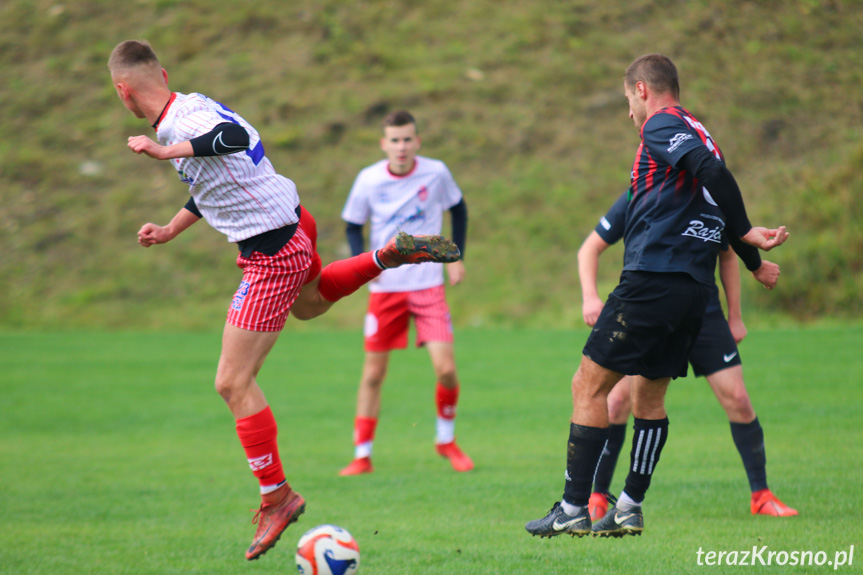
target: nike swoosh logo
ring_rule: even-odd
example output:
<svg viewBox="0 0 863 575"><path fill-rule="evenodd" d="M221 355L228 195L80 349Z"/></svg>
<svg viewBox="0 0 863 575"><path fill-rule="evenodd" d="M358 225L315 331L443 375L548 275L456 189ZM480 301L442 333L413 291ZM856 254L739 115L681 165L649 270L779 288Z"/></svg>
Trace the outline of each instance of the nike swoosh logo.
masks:
<svg viewBox="0 0 863 575"><path fill-rule="evenodd" d="M561 522L556 518L552 526L554 530L563 530L573 526L581 519L577 517L565 522Z"/></svg>
<svg viewBox="0 0 863 575"><path fill-rule="evenodd" d="M727 363L734 359L734 358L737 354L737 352L733 352L735 353L727 354L723 355L723 360Z"/></svg>
<svg viewBox="0 0 863 575"><path fill-rule="evenodd" d="M615 513L615 522L619 525L621 524L628 519L635 516L636 515L632 513L624 515L620 515L618 512L616 515Z"/></svg>
<svg viewBox="0 0 863 575"><path fill-rule="evenodd" d="M233 153L234 150L239 150L246 149L248 146L230 146L224 143L222 139L223 134L219 132L213 142L213 151L219 155L223 155Z"/></svg>

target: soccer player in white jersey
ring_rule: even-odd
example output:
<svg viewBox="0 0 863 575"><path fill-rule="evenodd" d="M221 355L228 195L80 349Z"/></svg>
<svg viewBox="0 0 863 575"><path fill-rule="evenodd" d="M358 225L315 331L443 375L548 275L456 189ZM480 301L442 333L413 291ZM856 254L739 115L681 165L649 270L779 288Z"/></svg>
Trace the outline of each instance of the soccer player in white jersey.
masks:
<svg viewBox="0 0 863 575"><path fill-rule="evenodd" d="M316 249L317 232L314 219L301 205L294 183L276 172L266 156L258 132L238 114L204 95L173 93L168 87L168 76L148 42L127 41L115 46L108 63L114 88L127 109L153 126L158 141L143 135L128 138L130 150L160 160L170 160L191 195L187 203L165 227L147 222L138 232L138 243L144 247L166 243L202 218L240 247L237 263L244 276L229 306L215 385L236 420L236 430L254 476L259 480L262 503L252 522L258 524L253 542L246 553L247 560L257 559L277 542L283 531L303 513L306 501L287 484L278 450L276 421L256 377L291 312L297 319L308 320L327 311L337 301L380 275L384 269L412 263L457 261L457 246L445 238L401 235L383 248L323 266Z"/></svg>
<svg viewBox="0 0 863 575"><path fill-rule="evenodd" d="M431 264L424 266L387 270L369 284L370 298L364 329L366 354L359 387L354 432L355 455L353 461L341 471L341 475L354 475L372 472L372 445L380 412L381 392L387 369L391 350L407 348L409 321L412 316L416 326L416 345L427 347L436 378L436 402L437 406L436 451L448 460L456 471L464 472L473 469L473 462L455 443L454 425L459 389L454 353L452 324L445 296L443 264ZM383 136L380 144L386 158L362 170L356 178L342 213L347 225L348 241L354 254L364 251L363 226L370 220L370 247L383 246L401 231L424 235L441 233L444 212L451 212L453 240L463 255L467 226L467 208L459 188L443 162L417 155L421 142L413 116L407 110L388 114L383 121ZM465 270L462 260L446 264L450 285L458 284L464 279Z"/></svg>

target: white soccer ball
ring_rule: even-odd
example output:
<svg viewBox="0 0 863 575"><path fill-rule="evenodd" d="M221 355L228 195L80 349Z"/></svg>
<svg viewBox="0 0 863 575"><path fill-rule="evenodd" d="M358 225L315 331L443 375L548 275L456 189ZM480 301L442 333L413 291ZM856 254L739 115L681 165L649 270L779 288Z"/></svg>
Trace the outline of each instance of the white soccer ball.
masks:
<svg viewBox="0 0 863 575"><path fill-rule="evenodd" d="M295 558L299 573L305 575L351 575L357 573L360 561L360 556L358 544L348 531L340 527L326 524L315 527L306 532L299 540Z"/></svg>

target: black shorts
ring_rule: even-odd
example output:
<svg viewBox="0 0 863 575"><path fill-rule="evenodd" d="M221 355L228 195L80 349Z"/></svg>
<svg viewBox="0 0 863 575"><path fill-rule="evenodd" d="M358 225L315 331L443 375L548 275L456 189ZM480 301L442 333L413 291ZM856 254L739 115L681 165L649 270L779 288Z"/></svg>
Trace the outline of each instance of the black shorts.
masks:
<svg viewBox="0 0 863 575"><path fill-rule="evenodd" d="M689 361L693 369L695 376L707 376L727 368L742 364L738 349L733 337L728 323L720 308L706 314L703 319L701 329L696 339L689 356Z"/></svg>
<svg viewBox="0 0 863 575"><path fill-rule="evenodd" d="M609 296L583 350L583 354L601 366L626 375L640 375L649 379L685 377L691 348L699 332L709 296L709 288L687 274L623 271L619 284Z"/></svg>

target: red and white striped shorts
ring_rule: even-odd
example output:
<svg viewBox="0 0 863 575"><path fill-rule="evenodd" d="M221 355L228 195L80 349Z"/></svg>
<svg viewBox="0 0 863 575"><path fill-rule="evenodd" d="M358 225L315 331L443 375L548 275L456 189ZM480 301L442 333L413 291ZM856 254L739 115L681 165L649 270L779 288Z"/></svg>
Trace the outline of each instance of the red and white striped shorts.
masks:
<svg viewBox="0 0 863 575"><path fill-rule="evenodd" d="M416 346L420 347L427 342L453 342L453 333L450 311L446 302L444 285L408 292L371 293L364 329L366 351L380 352L406 348L408 343L409 319L413 315L416 327Z"/></svg>
<svg viewBox="0 0 863 575"><path fill-rule="evenodd" d="M249 258L238 255L237 264L243 271L243 278L228 309L227 322L236 327L253 331L270 332L283 330L287 316L302 287L317 276L321 269L321 260L316 250L317 233L314 218L302 207L300 222L291 240L275 255L270 256L254 251Z"/></svg>

